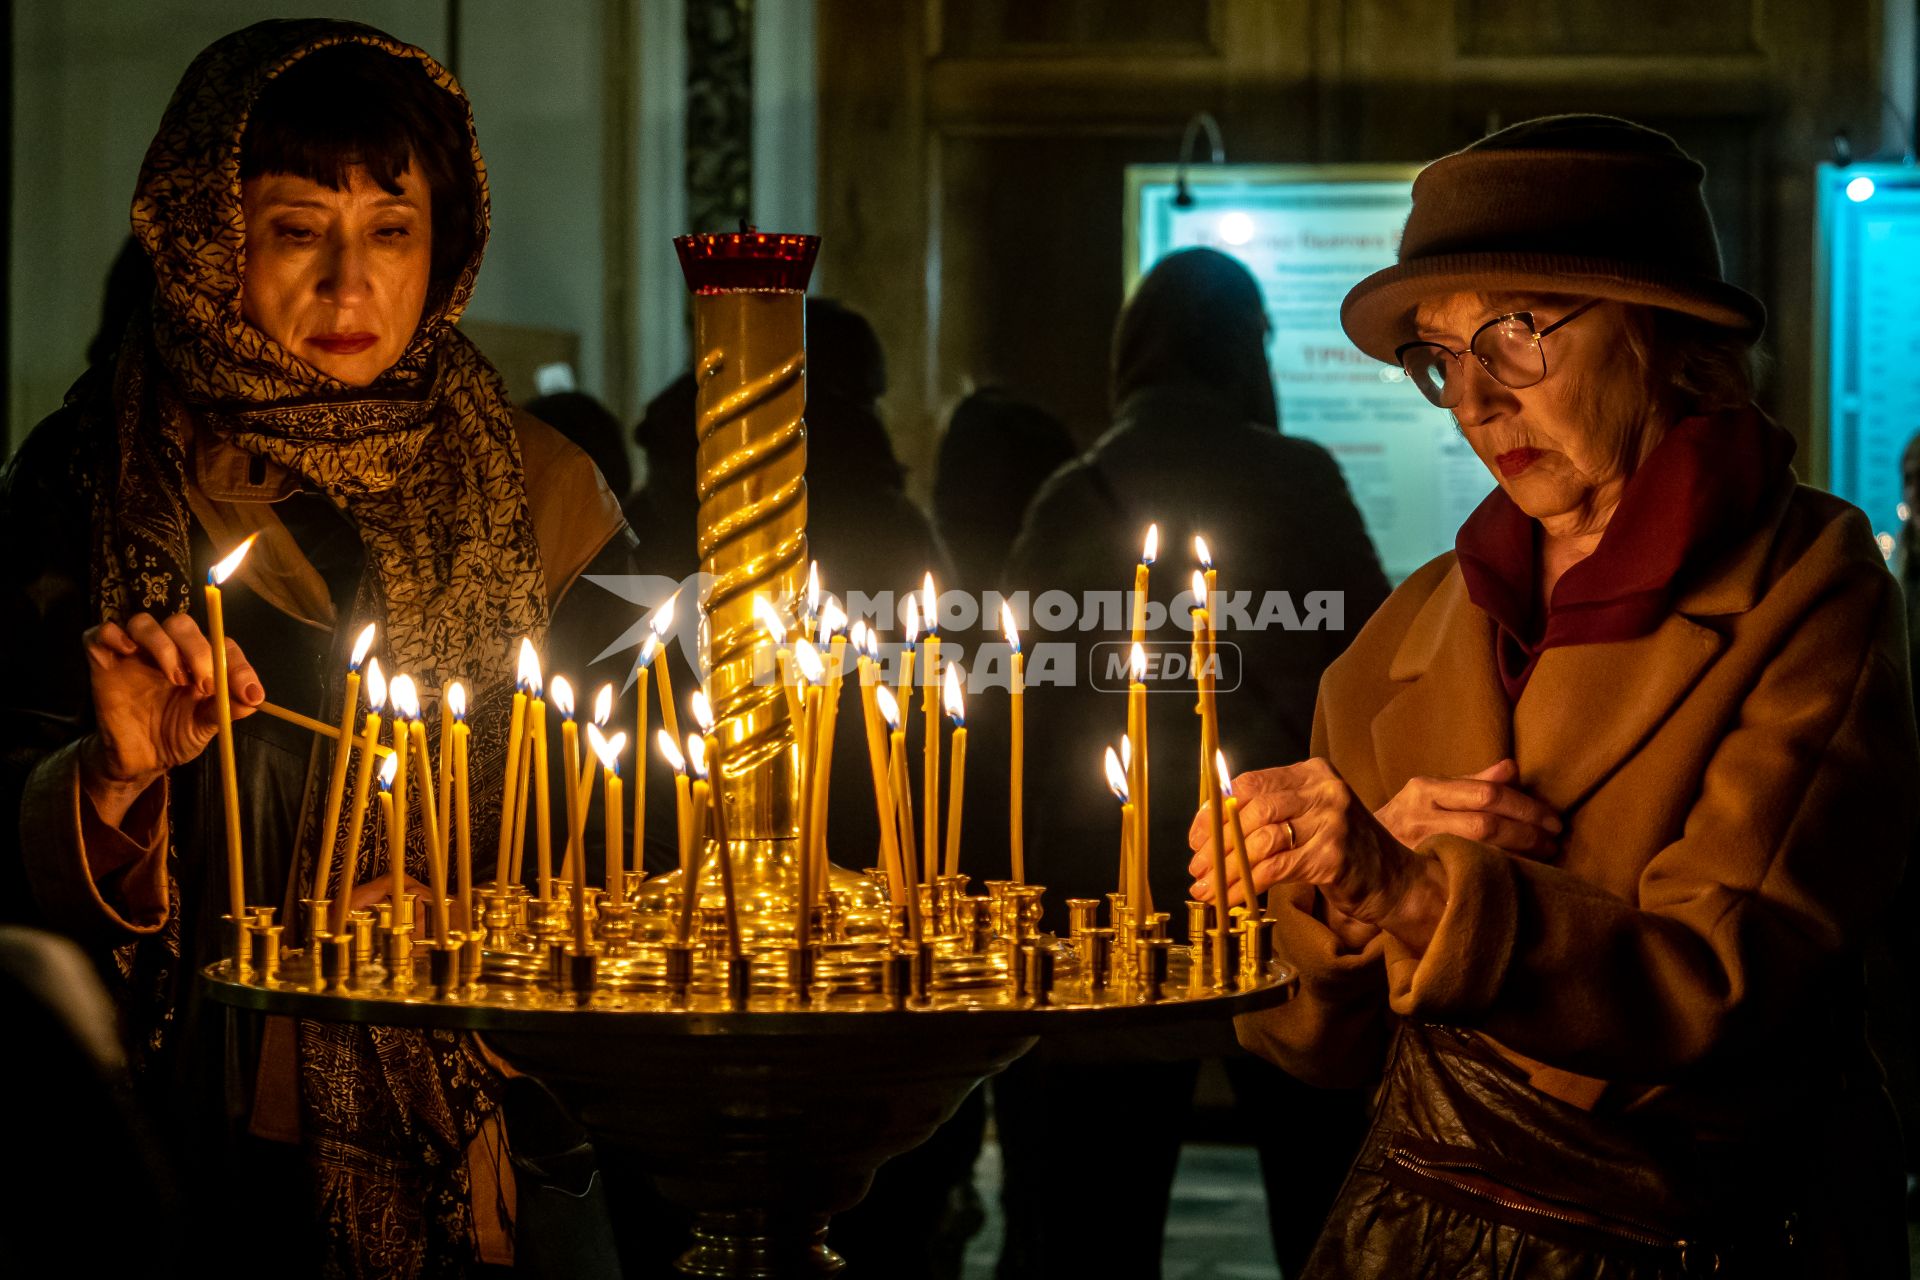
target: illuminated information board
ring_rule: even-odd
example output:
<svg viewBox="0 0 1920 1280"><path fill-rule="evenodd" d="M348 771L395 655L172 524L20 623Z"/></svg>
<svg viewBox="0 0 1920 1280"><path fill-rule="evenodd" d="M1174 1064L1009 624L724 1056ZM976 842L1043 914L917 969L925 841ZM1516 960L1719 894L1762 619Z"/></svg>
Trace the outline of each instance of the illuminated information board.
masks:
<svg viewBox="0 0 1920 1280"><path fill-rule="evenodd" d="M1261 286L1271 327L1268 351L1284 432L1324 444L1339 462L1390 578L1397 582L1434 556L1452 548L1459 524L1493 487L1493 480L1461 438L1449 413L1432 407L1397 374L1353 348L1339 325L1339 306L1352 283L1395 261L1400 234L1411 207L1412 166L1217 166L1188 169L1189 204L1180 203L1174 166L1133 166L1127 172L1125 272L1128 292L1157 260L1177 249L1206 245L1244 262Z"/></svg>
<svg viewBox="0 0 1920 1280"><path fill-rule="evenodd" d="M1824 165L1819 168L1816 252L1816 420L1825 432L1828 488L1865 510L1876 533L1897 534L1901 520L1901 459L1908 442L1920 429L1920 167L1885 164L1856 164L1844 167Z"/></svg>

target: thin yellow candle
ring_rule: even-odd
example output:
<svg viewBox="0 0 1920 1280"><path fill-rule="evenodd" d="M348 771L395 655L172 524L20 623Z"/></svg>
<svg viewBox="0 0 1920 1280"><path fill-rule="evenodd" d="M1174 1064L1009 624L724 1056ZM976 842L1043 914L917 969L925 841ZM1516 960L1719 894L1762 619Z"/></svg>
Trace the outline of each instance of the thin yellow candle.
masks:
<svg viewBox="0 0 1920 1280"><path fill-rule="evenodd" d="M589 744L601 763L606 833L605 879L604 888L614 903L625 903L624 803L623 786L617 763L626 743L625 732L616 732L610 739L600 733L597 726L589 726Z"/></svg>
<svg viewBox="0 0 1920 1280"><path fill-rule="evenodd" d="M263 702L255 705L254 710L259 713L308 730L316 735L335 741L341 739L341 729L337 726L269 702ZM383 746L379 748L379 754L385 755L389 749Z"/></svg>
<svg viewBox="0 0 1920 1280"><path fill-rule="evenodd" d="M871 641L871 632L861 623L856 625L854 645L861 651L857 659L858 679L884 866L887 872L892 902L897 906L906 904L905 875L902 866L888 778L886 731L877 704L877 663L864 650Z"/></svg>
<svg viewBox="0 0 1920 1280"><path fill-rule="evenodd" d="M443 684L440 701L440 720L436 762L437 788L437 805L435 811L438 822L438 838L443 860L450 858L452 846L452 772L451 745L453 718L452 709L447 697L447 688Z"/></svg>
<svg viewBox="0 0 1920 1280"><path fill-rule="evenodd" d="M689 738L689 755L697 770L710 764L712 782L707 794L722 888L729 958L737 961L742 955L742 936L732 867L730 833L725 807L723 789L719 784L724 766L717 738L713 732L714 724L704 693L696 693L693 700L696 718L704 734L699 739ZM702 748L697 754L693 748L696 740Z"/></svg>
<svg viewBox="0 0 1920 1280"><path fill-rule="evenodd" d="M682 900L682 921L678 936L681 942L690 941L691 917L699 899L699 883L706 845L704 828L712 813L710 801L713 790L710 780L704 776L691 778L690 796L691 814L688 862L690 873ZM689 751L700 738L691 733L688 738Z"/></svg>
<svg viewBox="0 0 1920 1280"><path fill-rule="evenodd" d="M581 834L577 839L571 836L563 858L561 877L569 882L573 880L576 854L584 858L584 842L586 825L590 819L590 801L596 766L595 755L589 743L589 750L580 751L578 775L575 781L575 803L581 818ZM596 694L591 727L599 727L604 732L611 718L614 695L613 687L610 682L603 685Z"/></svg>
<svg viewBox="0 0 1920 1280"><path fill-rule="evenodd" d="M358 881L358 859L369 799L375 756L374 747L378 745L387 698L387 684L377 658L367 662L366 684L368 709L364 722L347 827L339 891L332 905L333 932L338 935L345 930L352 892Z"/></svg>
<svg viewBox="0 0 1920 1280"><path fill-rule="evenodd" d="M398 838L390 854L389 877L389 895L392 906L392 919L395 925L412 922L409 916L404 883L406 841L412 816L410 808L411 725L420 715L417 688L411 677L403 673L393 679L391 692L397 716L394 726L394 744L396 760L396 775L393 788L394 832Z"/></svg>
<svg viewBox="0 0 1920 1280"><path fill-rule="evenodd" d="M924 834L924 851L927 881L931 881L939 872L939 812L941 761L939 700L939 661L940 639L937 628L937 599L930 571L923 580L921 614L927 633L924 645L926 656L923 679L924 742L923 746Z"/></svg>
<svg viewBox="0 0 1920 1280"><path fill-rule="evenodd" d="M574 719L574 702L571 686L564 676L555 676L552 682L553 703L561 717L563 801L567 826L567 849L579 848L581 842L581 820L576 781L579 770L579 749L578 728ZM575 860L573 881L576 887L572 908L576 948L583 954L585 949L584 858ZM543 874L547 868L543 861Z"/></svg>
<svg viewBox="0 0 1920 1280"><path fill-rule="evenodd" d="M1150 795L1147 688L1145 684L1146 662L1144 647L1136 643L1130 655L1129 714L1130 736L1133 746L1131 793L1134 807L1135 834L1134 883L1127 889L1133 907L1143 922L1151 914L1152 906L1147 869L1150 858Z"/></svg>
<svg viewBox="0 0 1920 1280"><path fill-rule="evenodd" d="M551 817L550 774L548 753L546 704L537 687L529 703L530 725L530 771L534 801L534 819L537 856L537 899L544 904L551 902L553 894L551 847Z"/></svg>
<svg viewBox="0 0 1920 1280"><path fill-rule="evenodd" d="M460 929L470 932L473 926L469 751L470 729L466 719L466 693L463 683L456 681L449 686L447 696L453 712L453 803L456 816L452 819L457 861L457 879L456 896L460 912Z"/></svg>
<svg viewBox="0 0 1920 1280"><path fill-rule="evenodd" d="M954 725L950 739L951 762L946 835L945 873L949 878L958 874L962 824L967 738L964 705L958 663L947 667L944 694L945 712Z"/></svg>
<svg viewBox="0 0 1920 1280"><path fill-rule="evenodd" d="M245 918L244 861L242 848L228 668L221 586L240 566L257 535L250 535L231 553L209 570L206 591L218 730L218 750L225 814L229 905L231 917L236 922Z"/></svg>
<svg viewBox="0 0 1920 1280"><path fill-rule="evenodd" d="M812 561L809 565L804 597L803 636L817 645L821 644L824 633L820 628L821 582L818 561Z"/></svg>
<svg viewBox="0 0 1920 1280"><path fill-rule="evenodd" d="M1196 558L1201 566L1193 575L1192 592L1195 603L1191 614L1194 626L1193 659L1197 690L1200 677L1214 646L1214 591L1217 577L1209 545L1203 536L1196 534L1193 541ZM1203 742L1199 765L1200 803L1205 805L1210 786L1209 777L1211 761Z"/></svg>
<svg viewBox="0 0 1920 1280"><path fill-rule="evenodd" d="M1255 895L1252 868L1247 850L1238 801L1233 792L1226 761L1223 753L1215 751L1215 774L1223 801L1224 813L1236 870L1241 878L1243 897L1249 917L1260 916L1259 901Z"/></svg>
<svg viewBox="0 0 1920 1280"><path fill-rule="evenodd" d="M1025 884L1024 840L1024 658L1011 606L1003 600L1001 606L1002 627L1011 651L1009 822L1012 879L1017 884Z"/></svg>
<svg viewBox="0 0 1920 1280"><path fill-rule="evenodd" d="M446 944L449 926L447 899L447 857L435 797L435 779L423 720L415 717L408 725L409 744L419 786L421 822L428 853L428 884L433 914L434 942Z"/></svg>
<svg viewBox="0 0 1920 1280"><path fill-rule="evenodd" d="M679 720L671 683L671 664L669 656L663 654L656 664L659 669L658 693L663 724L677 742L681 737ZM656 611L649 623L649 628L663 649L675 615L678 592L674 592Z"/></svg>
<svg viewBox="0 0 1920 1280"><path fill-rule="evenodd" d="M530 721L528 730L523 733L522 744L518 761L510 766L516 775L512 783L514 799L513 804L515 818L511 854L509 882L517 885L523 882L525 840L528 823L534 737ZM535 699L530 699L528 707L529 715L533 712Z"/></svg>
<svg viewBox="0 0 1920 1280"><path fill-rule="evenodd" d="M1210 878L1215 890L1215 926L1221 938L1225 938L1229 924L1225 871L1226 819L1217 768L1211 768L1205 771L1205 804L1208 813L1213 852L1210 862ZM1203 661L1199 677L1201 697L1202 745L1210 760L1219 752L1218 728L1212 689L1212 679ZM1224 944L1217 952L1215 985L1224 985Z"/></svg>
<svg viewBox="0 0 1920 1280"><path fill-rule="evenodd" d="M395 850L401 847L403 836L398 830L396 811L392 791L400 764L397 750L394 755L387 757L380 768L378 800L383 830L386 836L389 853L389 864L402 861L404 857L396 858ZM396 720L396 742L405 735ZM397 914L391 917L394 928L402 923Z"/></svg>
<svg viewBox="0 0 1920 1280"><path fill-rule="evenodd" d="M801 946L807 945L811 932L811 910L814 903L815 869L820 853L815 841L817 830L816 811L824 805L824 797L817 785L823 750L820 731L825 717L826 670L817 648L803 637L794 648L794 662L806 686L800 732L802 763L802 790L796 892L796 936Z"/></svg>
<svg viewBox="0 0 1920 1280"><path fill-rule="evenodd" d="M338 828L342 808L353 745L353 726L357 714L362 667L366 661L376 630L370 622L359 634L352 649L343 693L341 718L321 824L321 842L316 860L311 898L318 900L326 897L334 875ZM323 922L317 918L309 922L311 946L323 928Z"/></svg>
<svg viewBox="0 0 1920 1280"><path fill-rule="evenodd" d="M1131 819L1132 811L1130 794L1124 797L1127 808L1128 821L1123 828L1120 852L1119 871L1116 892L1123 897L1132 889L1135 826ZM1128 780L1128 787L1130 792L1133 760L1130 734L1122 734L1116 757L1123 774ZM1116 918L1115 927L1119 924Z"/></svg>
<svg viewBox="0 0 1920 1280"><path fill-rule="evenodd" d="M1145 639L1150 567L1157 558L1159 538L1157 523L1151 523L1144 538L1142 554L1135 567L1131 636L1131 644L1143 646Z"/></svg>
<svg viewBox="0 0 1920 1280"><path fill-rule="evenodd" d="M674 773L679 863L686 892L690 894L693 888L691 842L693 838L692 804L685 757L679 746L664 728L657 733L657 748Z"/></svg>
<svg viewBox="0 0 1920 1280"><path fill-rule="evenodd" d="M756 620L772 642L775 653L775 673L782 689L790 720L797 732L802 716L801 700L792 664L792 651L787 642L787 626L778 611L765 596L756 594L752 600L752 607Z"/></svg>
<svg viewBox="0 0 1920 1280"><path fill-rule="evenodd" d="M918 864L914 842L911 789L908 772L904 730L900 725L900 709L891 691L882 684L875 688L876 707L890 732L890 788L899 837L899 853L902 870L902 886L908 910L910 937L918 945L924 936L921 906L914 877Z"/></svg>
<svg viewBox="0 0 1920 1280"><path fill-rule="evenodd" d="M831 779L838 716L844 682L842 677L848 638L839 630L845 626L845 616L830 599L822 609L820 623L822 633L830 637L827 681L823 703L823 720L814 728L819 745L816 752L816 773L811 782L815 797L812 817L813 829L812 842L816 900L824 893L827 869L831 862L831 852L827 839L830 813Z"/></svg>
<svg viewBox="0 0 1920 1280"><path fill-rule="evenodd" d="M1138 861L1129 835L1135 828L1133 805L1130 798L1126 766L1112 747L1107 747L1105 755L1105 771L1109 789L1121 805L1121 851L1120 858L1123 868ZM1122 884L1127 884L1124 874Z"/></svg>
<svg viewBox="0 0 1920 1280"><path fill-rule="evenodd" d="M636 662L634 679L638 685L635 734L633 740L636 750L632 829L633 833L631 875L636 882L644 878L643 853L646 835L646 795L647 745L649 741L649 720L648 697L652 662L659 649L659 638L649 631L643 642Z"/></svg>
<svg viewBox="0 0 1920 1280"><path fill-rule="evenodd" d="M513 832L521 826L519 785L529 692L539 681L539 664L537 654L529 640L523 637L519 646L517 686L511 704L507 749L504 758L499 828L494 883L495 891L499 890L503 876L513 880L517 873L513 851Z"/></svg>
<svg viewBox="0 0 1920 1280"><path fill-rule="evenodd" d="M899 729L904 733L910 726L916 650L921 624L918 600L916 596L909 594L903 607L904 618L903 623L904 644L897 680L896 697L899 709Z"/></svg>

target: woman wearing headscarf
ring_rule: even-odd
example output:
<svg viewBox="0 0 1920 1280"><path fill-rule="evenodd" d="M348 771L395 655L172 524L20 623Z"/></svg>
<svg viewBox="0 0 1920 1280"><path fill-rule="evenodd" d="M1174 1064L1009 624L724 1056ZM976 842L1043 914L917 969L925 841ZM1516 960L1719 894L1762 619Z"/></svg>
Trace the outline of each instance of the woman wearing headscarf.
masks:
<svg viewBox="0 0 1920 1280"><path fill-rule="evenodd" d="M1893 894L1912 834L1917 754L1898 590L1858 509L1794 482L1792 437L1755 408L1745 359L1765 320L1759 301L1723 280L1699 165L1663 134L1612 117L1564 116L1519 123L1425 168L1395 265L1356 284L1342 307L1348 337L1452 416L1497 485L1461 528L1456 546L1405 581L1322 682L1310 759L1241 778L1255 888L1270 893L1279 948L1301 971L1299 999L1241 1022L1242 1041L1301 1075L1328 1083L1380 1083L1373 1126L1307 1267L1309 1277L1898 1277L1907 1273L1897 1126L1863 1034L1861 950Z"/></svg>
<svg viewBox="0 0 1920 1280"><path fill-rule="evenodd" d="M1188 592L1194 534L1203 534L1222 569L1222 592L1252 591L1239 624L1222 616L1219 710L1224 749L1231 761L1297 757L1305 753L1315 690L1323 672L1387 593L1387 583L1339 467L1324 447L1282 433L1267 357L1267 319L1259 287L1243 264L1208 248L1170 254L1149 272L1118 317L1112 351L1113 424L1086 454L1055 473L1034 499L1009 558L1005 586L1037 601L1045 591L1068 591L1083 614L1067 635L1029 626L1028 776L1047 779L1047 802L1027 809L1028 877L1049 887L1048 902L1099 897L1115 888L1115 807L1100 773L1102 751L1126 730L1125 700L1105 670L1129 636L1086 617L1092 594L1126 590L1149 522L1158 522L1162 550L1151 593L1163 606ZM1241 1113L1261 1148L1276 1250L1284 1266L1302 1257L1357 1136L1358 1095L1275 1105L1271 1095L1298 1087L1221 1036L1221 1042L1106 1046L1091 1054L1042 1045L995 1080L995 1101L1005 1172L1007 1230L1002 1275L1054 1275L1094 1269L1156 1275L1172 1179L1201 1057L1229 1054L1228 1069L1266 1101ZM1186 897L1185 834L1197 783L1198 718L1155 711L1152 733L1151 889L1157 909L1175 914ZM1118 1186L1057 1177L1057 1152L1078 1149L1096 1166L1128 1169ZM1279 616L1281 592L1298 617L1320 591L1340 607L1303 626L1248 624ZM1166 652L1185 656L1192 634L1170 621L1148 634ZM1189 678L1167 682L1175 696L1152 699L1169 713L1192 710ZM1116 1128L1106 1118L1118 1108L1140 1122Z"/></svg>
<svg viewBox="0 0 1920 1280"><path fill-rule="evenodd" d="M453 326L472 291L488 226L486 179L464 94L423 51L354 23L267 21L215 42L185 72L140 171L131 220L155 281L109 362L91 368L9 464L0 498L5 545L7 709L5 909L82 939L117 986L141 1093L202 1204L189 1230L198 1268L215 1271L264 1240L284 1259L286 1206L312 1195L328 1272L378 1276L462 1273L480 1253L501 1260L511 1187L500 1156L499 1076L472 1042L449 1035L308 1023L269 1041L255 1090L255 1028L202 1002L194 975L217 955L225 898L218 775L205 751L213 733L211 651L191 611L210 562L250 534L259 540L225 594L249 900L291 905L312 893L327 744L253 712L266 697L308 710L337 706L351 640L372 621L384 667L414 676L431 708L456 677L470 691L475 855L493 849L516 645L528 636L555 667L590 681L587 661L626 627L615 598L579 582L584 570L623 573L631 547L616 502L584 455L509 404L499 376ZM376 823L324 892L365 900L388 855ZM239 1129L251 1118L253 1133L297 1138L307 1154L311 1191ZM426 878L418 823L403 854L410 876Z"/></svg>

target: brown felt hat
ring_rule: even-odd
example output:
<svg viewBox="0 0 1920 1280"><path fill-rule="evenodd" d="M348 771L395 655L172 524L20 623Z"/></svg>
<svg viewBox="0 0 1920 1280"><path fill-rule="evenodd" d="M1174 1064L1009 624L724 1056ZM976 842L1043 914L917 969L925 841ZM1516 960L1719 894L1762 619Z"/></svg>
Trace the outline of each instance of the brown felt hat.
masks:
<svg viewBox="0 0 1920 1280"><path fill-rule="evenodd" d="M1766 311L1757 298L1724 280L1716 235L1700 188L1705 169L1663 133L1608 115L1565 115L1525 120L1425 166L1413 184L1413 208L1403 232L1397 264L1368 276L1349 290L1341 309L1342 327L1359 349L1382 362L1393 363L1395 348L1415 337L1411 314L1422 300L1457 292L1537 291L1580 295L1660 307L1697 318L1752 342L1764 329Z"/></svg>

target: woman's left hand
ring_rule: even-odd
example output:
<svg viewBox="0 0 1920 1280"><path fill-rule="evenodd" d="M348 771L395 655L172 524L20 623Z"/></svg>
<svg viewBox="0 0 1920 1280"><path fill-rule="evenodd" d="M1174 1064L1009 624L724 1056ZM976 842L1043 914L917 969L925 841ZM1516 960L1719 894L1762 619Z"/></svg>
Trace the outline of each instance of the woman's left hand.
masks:
<svg viewBox="0 0 1920 1280"><path fill-rule="evenodd" d="M1332 909L1356 922L1410 935L1423 946L1445 897L1432 859L1411 851L1394 838L1326 760L1315 758L1295 765L1246 773L1234 779L1256 896L1283 882L1315 885ZM1209 818L1203 808L1190 830L1190 845L1197 851L1190 865L1195 899L1211 901L1214 888L1208 879L1214 862ZM1245 900L1235 859L1223 850L1230 902Z"/></svg>

